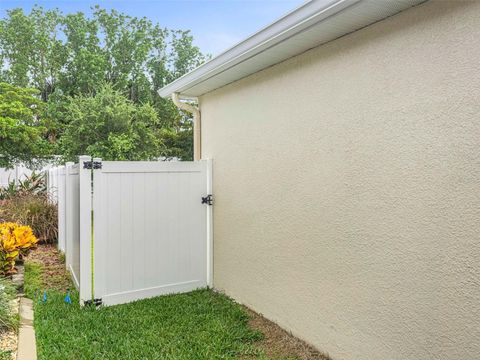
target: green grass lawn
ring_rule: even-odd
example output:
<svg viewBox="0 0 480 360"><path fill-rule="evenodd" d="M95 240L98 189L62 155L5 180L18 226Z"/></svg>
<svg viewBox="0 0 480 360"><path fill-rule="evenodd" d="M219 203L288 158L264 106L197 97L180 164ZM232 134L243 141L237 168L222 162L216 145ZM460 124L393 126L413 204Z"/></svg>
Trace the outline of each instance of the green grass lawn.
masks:
<svg viewBox="0 0 480 360"><path fill-rule="evenodd" d="M98 308L88 307L81 308L78 304L78 292L71 291L72 304L65 304L64 299L65 293L53 290L47 291L47 302L42 302L43 284L41 279L42 265L26 262L25 287L26 294L34 300L35 322L38 355L39 359L195 359L265 359L264 355L255 344L263 335L248 326L248 316L242 307L235 303L227 297L209 290L199 290L184 294L169 295L135 302L129 304Z"/></svg>

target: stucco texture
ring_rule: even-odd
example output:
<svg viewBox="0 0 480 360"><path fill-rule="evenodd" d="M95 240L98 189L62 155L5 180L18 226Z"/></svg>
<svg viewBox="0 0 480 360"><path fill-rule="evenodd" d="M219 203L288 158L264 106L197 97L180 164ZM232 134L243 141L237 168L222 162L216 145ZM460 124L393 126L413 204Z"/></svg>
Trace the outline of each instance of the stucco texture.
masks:
<svg viewBox="0 0 480 360"><path fill-rule="evenodd" d="M480 349L480 2L452 1L431 1L207 94L201 98L203 158L214 158L214 286L246 304L336 359L479 359Z"/></svg>

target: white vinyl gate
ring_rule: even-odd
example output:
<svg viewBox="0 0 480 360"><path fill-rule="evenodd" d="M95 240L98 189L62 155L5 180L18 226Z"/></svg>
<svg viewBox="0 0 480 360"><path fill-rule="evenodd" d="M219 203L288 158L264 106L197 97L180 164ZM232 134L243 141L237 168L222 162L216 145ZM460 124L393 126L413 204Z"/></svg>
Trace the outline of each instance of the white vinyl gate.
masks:
<svg viewBox="0 0 480 360"><path fill-rule="evenodd" d="M212 285L212 208L207 197L212 191L212 164L210 160L191 162L145 162L103 161L82 156L78 164L66 163L64 174L65 190L64 195L58 197L59 216L66 218L64 227L66 263L80 292L81 302L96 301L108 306L169 293L184 292ZM57 180L52 182L58 183L60 171L56 171Z"/></svg>

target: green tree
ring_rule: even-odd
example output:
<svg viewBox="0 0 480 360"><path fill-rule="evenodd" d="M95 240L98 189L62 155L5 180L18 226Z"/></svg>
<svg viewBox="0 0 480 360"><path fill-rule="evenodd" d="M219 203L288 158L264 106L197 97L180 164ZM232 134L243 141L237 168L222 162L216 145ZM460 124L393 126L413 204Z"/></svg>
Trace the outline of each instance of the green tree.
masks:
<svg viewBox="0 0 480 360"><path fill-rule="evenodd" d="M15 85L23 87L31 86L39 89L42 101L47 101L49 96L54 90L59 80L62 67L67 60L67 54L60 38L60 25L62 17L58 10L45 11L38 7L34 7L29 15L24 14L22 9L7 10L7 18L0 20L0 63L2 71L1 75L4 80Z"/></svg>
<svg viewBox="0 0 480 360"><path fill-rule="evenodd" d="M95 96L86 96L82 95L70 98L66 107L68 119L68 124L60 141L60 147L65 160L75 161L80 153L102 158L106 160L151 160L160 157L162 144L158 135L155 130L155 126L158 120L157 114L150 104L136 104L126 98L119 92L115 90L108 84L100 88Z"/></svg>
<svg viewBox="0 0 480 360"><path fill-rule="evenodd" d="M169 148L163 151L171 156L187 159L191 149L186 137L192 122L177 110L171 101L158 97L157 90L200 64L207 59L193 43L193 36L187 31L165 29L145 18L132 17L113 10L107 11L98 6L92 7L93 13L90 17L81 12L65 15L57 10L45 10L36 5L28 15L21 9L8 10L5 17L0 20L0 78L14 85L36 87L40 92L41 98L45 103L45 118L51 119L48 123L48 139L53 142L61 141L71 118L67 106L72 97L81 96L84 101L88 97L95 97L106 83L135 104L151 104L159 120L150 125L152 132L165 137L165 142ZM57 150L66 148L59 146Z"/></svg>
<svg viewBox="0 0 480 360"><path fill-rule="evenodd" d="M159 135L163 144L163 148L161 154L164 157L168 159L175 158L182 160L193 160L193 128L192 123L188 118L176 128L162 128Z"/></svg>
<svg viewBox="0 0 480 360"><path fill-rule="evenodd" d="M45 138L46 130L45 123L41 116L43 104L36 96L39 92L34 89L16 87L6 83L0 83L0 167L10 167L17 163L23 162L35 166L35 161L39 161L46 157L50 152L51 146Z"/></svg>
<svg viewBox="0 0 480 360"><path fill-rule="evenodd" d="M60 86L63 93L72 96L83 94L93 94L101 85L105 80L105 74L107 67L107 62L101 50L100 38L98 33L99 25L94 19L88 19L82 12L73 14L69 14L63 17L62 23L63 27L63 32L66 38L64 46L67 56L67 60L64 65L64 70L61 75Z"/></svg>

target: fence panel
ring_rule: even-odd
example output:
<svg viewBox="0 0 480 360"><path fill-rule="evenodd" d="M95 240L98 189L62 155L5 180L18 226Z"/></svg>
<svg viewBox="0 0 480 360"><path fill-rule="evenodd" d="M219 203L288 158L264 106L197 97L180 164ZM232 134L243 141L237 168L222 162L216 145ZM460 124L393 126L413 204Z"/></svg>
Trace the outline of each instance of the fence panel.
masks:
<svg viewBox="0 0 480 360"><path fill-rule="evenodd" d="M20 180L24 180L32 174L32 170L31 170L26 167L22 165L16 165L13 169L0 168L0 187L6 187L11 182L15 182L15 184L18 184Z"/></svg>
<svg viewBox="0 0 480 360"><path fill-rule="evenodd" d="M66 168L65 206L66 234L66 265L71 274L77 289L80 285L80 231L80 212L79 201L80 197L79 174L79 164L67 163Z"/></svg>
<svg viewBox="0 0 480 360"><path fill-rule="evenodd" d="M211 280L211 227L208 223L211 218L211 207L202 203L202 199L211 191L211 180L209 176L211 165L210 161L190 162L116 162L104 161L101 169L93 170L94 248L94 296L101 299L104 304L111 305L174 292L183 292L206 286Z"/></svg>
<svg viewBox="0 0 480 360"><path fill-rule="evenodd" d="M53 203L58 203L58 167L54 167L48 170L47 191L49 195L50 199Z"/></svg>
<svg viewBox="0 0 480 360"><path fill-rule="evenodd" d="M82 155L78 164L67 163L65 167L59 167L48 170L48 189L58 203L59 219L59 248L66 253L66 265L80 293L81 303L100 297L105 305L111 305L174 292L188 291L212 284L212 207L202 202L202 198L211 193L212 188L211 177L211 161L189 162L105 162Z"/></svg>
<svg viewBox="0 0 480 360"><path fill-rule="evenodd" d="M51 201L53 201L53 172L54 168L51 168L46 170L46 178L47 192Z"/></svg>

